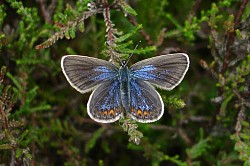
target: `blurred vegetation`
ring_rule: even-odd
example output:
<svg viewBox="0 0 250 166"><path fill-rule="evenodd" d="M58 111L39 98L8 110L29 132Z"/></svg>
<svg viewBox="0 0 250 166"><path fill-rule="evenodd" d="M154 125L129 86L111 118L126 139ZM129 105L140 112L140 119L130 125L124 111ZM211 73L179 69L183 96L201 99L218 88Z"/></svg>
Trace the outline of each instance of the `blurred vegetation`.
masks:
<svg viewBox="0 0 250 166"><path fill-rule="evenodd" d="M7 165L138 165L177 165L182 166L217 165L250 165L250 15L250 3L246 0L230 0L208 1L196 0L160 1L156 0L144 1L102 0L98 1L84 0L68 1L58 0L43 0L31 1L7 0L0 3L0 64L1 68L0 77L0 164ZM184 52L189 55L191 63L189 70L181 84L172 91L159 90L165 104L165 114L159 121L149 124L140 124L127 119L111 124L100 124L90 119L87 114L86 109L89 93L83 95L71 88L62 74L60 66L60 60L63 55L70 54L87 55L117 62L116 55L126 59L133 52L135 45L142 40L130 61L131 64L143 59L166 53Z"/></svg>

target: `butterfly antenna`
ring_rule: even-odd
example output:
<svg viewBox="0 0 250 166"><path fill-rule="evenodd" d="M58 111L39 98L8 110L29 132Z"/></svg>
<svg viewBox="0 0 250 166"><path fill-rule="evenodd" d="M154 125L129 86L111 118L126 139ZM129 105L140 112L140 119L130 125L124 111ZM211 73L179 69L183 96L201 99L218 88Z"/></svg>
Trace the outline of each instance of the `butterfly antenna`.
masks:
<svg viewBox="0 0 250 166"><path fill-rule="evenodd" d="M141 42L140 40L135 47L133 51L129 56L125 64L124 65L126 66L130 59L134 53L134 52L137 48Z"/></svg>

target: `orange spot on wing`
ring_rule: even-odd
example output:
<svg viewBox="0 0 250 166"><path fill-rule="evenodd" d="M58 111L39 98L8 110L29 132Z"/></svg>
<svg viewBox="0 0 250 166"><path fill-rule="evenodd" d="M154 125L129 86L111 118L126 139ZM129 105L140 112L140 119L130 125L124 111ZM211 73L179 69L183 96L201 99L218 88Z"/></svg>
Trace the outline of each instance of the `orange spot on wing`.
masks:
<svg viewBox="0 0 250 166"><path fill-rule="evenodd" d="M142 116L142 110L138 109L137 112L137 116Z"/></svg>
<svg viewBox="0 0 250 166"><path fill-rule="evenodd" d="M110 109L108 114L111 115L115 116L113 115L115 115L114 109Z"/></svg>
<svg viewBox="0 0 250 166"><path fill-rule="evenodd" d="M144 111L143 114L146 118L147 117L149 113L148 111Z"/></svg>
<svg viewBox="0 0 250 166"><path fill-rule="evenodd" d="M106 110L102 112L104 113L102 114L107 115L108 113L108 111Z"/></svg>

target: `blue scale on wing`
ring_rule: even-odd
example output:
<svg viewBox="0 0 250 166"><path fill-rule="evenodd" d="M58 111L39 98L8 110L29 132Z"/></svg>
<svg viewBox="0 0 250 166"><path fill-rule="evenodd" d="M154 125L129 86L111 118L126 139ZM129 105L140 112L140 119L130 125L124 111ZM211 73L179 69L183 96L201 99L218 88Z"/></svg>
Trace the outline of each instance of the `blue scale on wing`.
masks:
<svg viewBox="0 0 250 166"><path fill-rule="evenodd" d="M170 69L166 69L162 68L159 66L157 68L152 65L146 65L148 66L144 66L140 69L133 73L133 77L140 79L142 79L146 81L151 81L158 80L156 81L170 82L168 83L173 84L179 80L179 77L177 77L179 72L174 70L176 70L176 68L174 68L171 70L171 66L169 66Z"/></svg>
<svg viewBox="0 0 250 166"><path fill-rule="evenodd" d="M103 94L106 96L102 99L97 100L97 102L96 109L103 110L109 110L119 106L120 105L119 100L119 89L116 88L119 88L118 83L117 81L114 81L113 84L110 85L110 89L108 91L108 95ZM104 103L101 102L104 101ZM99 102L99 106L98 104Z"/></svg>
<svg viewBox="0 0 250 166"><path fill-rule="evenodd" d="M130 103L131 107L128 113L132 119L134 119L140 122L145 123L153 122L159 119L163 114L163 103L161 98L157 91L149 84L143 81L134 79L132 78L130 81L130 99L131 99Z"/></svg>
<svg viewBox="0 0 250 166"><path fill-rule="evenodd" d="M91 95L88 104L89 112L88 112L91 118L99 122L108 123L113 122L119 119L122 115L121 103L120 96L120 85L118 80L117 79L115 80L109 81L102 84L96 88Z"/></svg>
<svg viewBox="0 0 250 166"><path fill-rule="evenodd" d="M160 88L167 90L171 90L179 84L183 78L188 69L189 64L189 60L187 55L182 53L177 53L175 54L171 54L163 55L156 57L143 60L136 63L130 67L131 73L131 77L142 80L146 81Z"/></svg>
<svg viewBox="0 0 250 166"><path fill-rule="evenodd" d="M99 80L104 81L105 81L115 78L117 76L117 72L115 72L111 70L105 66L99 66L95 68L94 69L95 72L99 72L102 73L92 78L91 80L96 81L101 81Z"/></svg>
<svg viewBox="0 0 250 166"><path fill-rule="evenodd" d="M133 73L133 76L136 78L138 78L146 80L158 79L160 78L156 75L152 73L149 72L152 71L156 69L155 67L151 65L146 65L148 66L144 66L140 69Z"/></svg>
<svg viewBox="0 0 250 166"><path fill-rule="evenodd" d="M136 106L139 108L137 109L144 110L150 110L152 106L147 105L150 104L150 103L146 101L147 100L143 97L143 93L141 88L135 80L131 80L131 102L132 106Z"/></svg>

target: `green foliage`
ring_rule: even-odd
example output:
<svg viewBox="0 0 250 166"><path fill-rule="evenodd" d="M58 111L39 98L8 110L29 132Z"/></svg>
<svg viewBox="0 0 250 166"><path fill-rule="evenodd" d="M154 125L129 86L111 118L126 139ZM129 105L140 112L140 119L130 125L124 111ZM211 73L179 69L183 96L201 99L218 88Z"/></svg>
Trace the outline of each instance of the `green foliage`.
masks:
<svg viewBox="0 0 250 166"><path fill-rule="evenodd" d="M151 0L150 4L146 1L136 1L130 2L122 0L106 1L79 0L75 1L32 1L6 0L0 7L0 66L6 66L1 68L0 79L0 164L7 165L158 165L177 165L181 166L194 165L250 165L249 141L250 143L249 112L250 103L249 98L250 73L249 32L250 4L245 0L200 1L166 1ZM191 61L189 70L182 83L175 89L169 92L159 90L165 105L164 115L159 121L149 124L140 124L127 117L114 124L103 124L95 122L89 118L86 112L86 104L88 100L89 94L83 95L78 93L70 87L61 73L60 64L61 57L66 54L75 54L108 59L119 67L121 59L126 59L132 54L129 64L151 57L172 52L188 52ZM139 47L135 49L135 45L140 41Z"/></svg>
<svg viewBox="0 0 250 166"><path fill-rule="evenodd" d="M187 21L184 22L184 25L182 25L176 20L172 14L168 13L166 14L166 18L175 25L176 29L168 31L165 35L165 36L169 38L175 36L180 37L182 36L191 43L193 43L195 40L197 35L195 34L200 30L201 26L200 27L201 23L208 22L206 21L211 20L216 21L216 20L221 18L222 16L223 15L218 15L219 9L220 8L227 7L231 4L233 0L226 0L218 2L218 5L214 3L212 3L211 8L210 10L205 10L207 11L202 10L199 14L200 15L199 17L194 15L193 13L190 13L187 18ZM212 23L211 21L210 26L214 27L213 26L217 25L216 23Z"/></svg>
<svg viewBox="0 0 250 166"><path fill-rule="evenodd" d="M219 76L219 84L218 82L217 86L223 88L224 92L223 96L224 100L221 105L220 111L220 115L226 116L225 115L226 108L229 102L237 95L235 91L243 92L246 85L245 84L245 77L249 75L250 73L250 68L248 64L250 63L250 58L249 54L246 58L246 60L244 60L237 66L233 72L229 71L224 74L224 76L220 75Z"/></svg>
<svg viewBox="0 0 250 166"><path fill-rule="evenodd" d="M4 19L5 19L6 15L5 10L5 6L4 5L0 5L0 27L2 27Z"/></svg>
<svg viewBox="0 0 250 166"><path fill-rule="evenodd" d="M138 25L137 27L132 30L128 33L120 36L120 37L115 39L116 44L117 43L121 43L127 40L138 32L138 30L142 29L142 25Z"/></svg>
<svg viewBox="0 0 250 166"><path fill-rule="evenodd" d="M37 12L37 9L35 8L30 8L24 7L22 2L14 0L6 0L6 1L11 4L10 5L13 9L17 9L17 14L18 14L23 17L23 21L28 25L27 30L31 30L29 29L36 27L36 23L37 24L39 20Z"/></svg>
<svg viewBox="0 0 250 166"><path fill-rule="evenodd" d="M239 121L241 128L242 128L240 133L238 132L231 136L231 139L235 141L236 142L234 148L238 153L239 151L239 159L243 161L244 161L244 166L246 166L250 165L250 148L249 150L250 144L250 129L249 122L243 121Z"/></svg>
<svg viewBox="0 0 250 166"><path fill-rule="evenodd" d="M124 11L126 11L128 13L136 16L137 15L136 11L127 4L122 0L118 0L120 5Z"/></svg>
<svg viewBox="0 0 250 166"><path fill-rule="evenodd" d="M95 146L96 142L101 136L105 130L105 128L98 128L100 129L96 130L92 137L88 142L86 147L85 148L85 153L89 153L90 150Z"/></svg>
<svg viewBox="0 0 250 166"><path fill-rule="evenodd" d="M137 130L138 126L136 122L133 120L129 118L128 119L124 118L125 119L121 119L120 118L119 123L123 124L121 126L126 133L127 131L129 138L130 136L129 141L130 142L132 142L136 144L137 145L139 145L142 137L143 137L143 133L141 133L141 132Z"/></svg>
<svg viewBox="0 0 250 166"><path fill-rule="evenodd" d="M144 150L139 148L138 147L138 146L131 144L129 144L128 148L135 150L143 150L144 152L144 156L147 158L151 159L151 165L155 166L160 165L160 163L164 161L168 161L175 164L179 166L187 166L187 163L185 161L181 161L178 155L174 156L170 156L166 154L165 154L161 151L161 147L155 143L151 143L147 140L145 140L142 142Z"/></svg>
<svg viewBox="0 0 250 166"><path fill-rule="evenodd" d="M180 109L184 107L185 105L184 101L175 97L171 96L169 97L165 99L164 98L164 102L167 106L168 107L174 109Z"/></svg>
<svg viewBox="0 0 250 166"><path fill-rule="evenodd" d="M92 15L96 14L98 11L86 12L83 11L86 10L87 5L90 1L91 0L86 0L84 1L77 1L77 7L78 8L74 9L68 4L66 6L64 13L59 13L55 14L54 18L57 26L59 29L59 31L54 34L42 44L36 46L36 49L40 49L49 47L59 39L63 39L64 37L69 40L70 39L74 39L76 35L76 30L78 29L81 31L79 32L84 32L85 29L84 24L84 20L91 16Z"/></svg>
<svg viewBox="0 0 250 166"><path fill-rule="evenodd" d="M210 139L208 138L204 140L201 140L190 149L187 149L187 153L189 158L193 160L196 159L201 156L204 155L205 152L207 152L207 149L212 146L209 146L209 141Z"/></svg>
<svg viewBox="0 0 250 166"><path fill-rule="evenodd" d="M230 116L235 116L233 110L238 110L237 121L235 127L235 133L230 138L236 142L234 149L239 152L239 159L244 161L244 165L249 165L249 146L247 138L249 137L248 128L241 124L245 124L245 119L250 113L244 110L249 109L249 102L247 97L245 97L249 95L249 89L248 91L249 83L248 81L250 73L249 62L250 64L249 51L246 45L244 36L246 29L245 29L235 25L239 24L238 16L243 13L239 12L237 16L231 15L225 16L221 14L216 5L217 4L212 4L211 17L209 21L209 25L211 26L212 30L210 41L212 47L214 45L212 52L214 59L213 65L210 65L209 71L217 78L218 83L216 84L219 89L219 96L213 100L215 103L219 103L219 113L217 116L217 120L222 121L223 117ZM231 5L233 1L223 1L218 4L218 7L227 7ZM223 35L226 36L224 40L220 39ZM238 46L238 42L242 43L241 47ZM244 24L244 20L240 23ZM222 24L224 26L217 26ZM241 4L244 5L244 2Z"/></svg>
<svg viewBox="0 0 250 166"><path fill-rule="evenodd" d="M48 39L43 43L39 45L36 46L37 49L47 48L57 41L59 39L63 39L64 37L67 39L74 39L76 35L75 35L77 28L81 31L79 32L84 32L85 28L84 25L84 21L91 16L96 14L102 11L104 9L100 9L96 10L96 6L92 6L94 7L88 11L83 12L83 11L87 9L85 8L79 7L76 9L74 9L68 4L67 3L65 13L60 13L57 15L55 15L55 20L59 20L57 22L59 28L59 32L57 32ZM137 15L134 9L133 9L123 1L121 0L117 1L117 2L119 6L120 5L124 11L130 14ZM77 2L77 6L87 6L87 5L90 1L85 0L83 3L79 1ZM132 35L134 33L133 32L128 34L128 35Z"/></svg>
<svg viewBox="0 0 250 166"><path fill-rule="evenodd" d="M5 86L3 84L6 71L6 67L4 65L1 69L0 76L0 95L1 93L0 100L0 133L0 150L6 150L6 152L11 152L11 161L12 165L14 163L16 159L19 160L27 161L28 164L31 161L32 157L28 148L27 147L30 143L29 135L29 131L27 130L23 130L23 124L11 118L11 112L13 108L16 103L16 96L18 92L17 90L15 93L10 85Z"/></svg>

